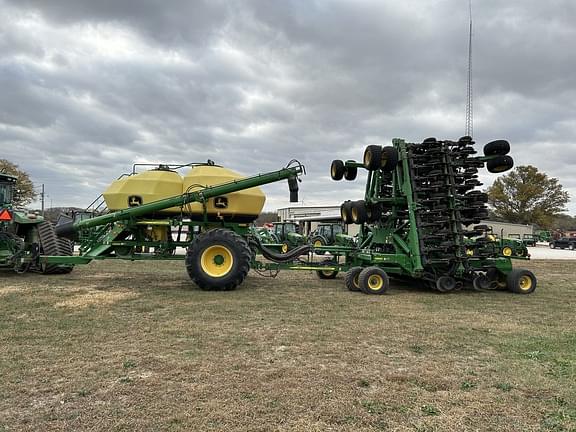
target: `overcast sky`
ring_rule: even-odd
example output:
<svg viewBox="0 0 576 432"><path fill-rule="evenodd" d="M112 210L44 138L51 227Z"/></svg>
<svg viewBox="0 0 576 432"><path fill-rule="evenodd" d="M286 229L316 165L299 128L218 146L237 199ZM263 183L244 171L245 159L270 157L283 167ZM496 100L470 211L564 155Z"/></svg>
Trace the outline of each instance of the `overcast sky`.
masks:
<svg viewBox="0 0 576 432"><path fill-rule="evenodd" d="M331 159L361 159L366 144L388 144L396 136L415 142L430 136L454 140L464 134L467 66L468 1L462 0L229 0L49 0L0 0L0 156L20 165L38 185L45 183L49 206L87 205L115 178L131 169L133 162L200 162L210 159L247 175L281 168L294 157L306 165L308 173L300 187L304 205L340 204L344 199L359 199L363 192L362 181L333 183L328 176ZM488 140L508 138L516 165L531 164L559 180L571 194L570 213L576 214L576 55L576 0L483 0L474 2L474 135L479 151ZM289 205L285 183L265 187L269 210ZM487 174L481 178L488 186L496 176Z"/></svg>

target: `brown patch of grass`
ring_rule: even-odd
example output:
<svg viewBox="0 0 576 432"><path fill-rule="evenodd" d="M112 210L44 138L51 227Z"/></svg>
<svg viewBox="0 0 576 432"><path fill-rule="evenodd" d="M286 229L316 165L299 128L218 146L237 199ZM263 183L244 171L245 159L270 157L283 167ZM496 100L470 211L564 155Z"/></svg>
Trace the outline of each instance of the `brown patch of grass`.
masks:
<svg viewBox="0 0 576 432"><path fill-rule="evenodd" d="M100 291L87 289L82 292L61 302L55 303L55 307L82 308L90 306L108 306L120 301L137 298L139 294L128 291L121 292Z"/></svg>
<svg viewBox="0 0 576 432"><path fill-rule="evenodd" d="M214 430L372 431L383 430L434 431L488 430L567 431L576 428L576 335L575 331L576 287L570 262L536 261L524 264L539 276L539 289L528 297L501 292L481 293L470 291L444 295L397 283L386 296L369 296L345 290L342 277L323 281L310 272L283 272L274 280L252 274L238 290L230 292L202 292L190 283L181 263L95 262L64 276L26 275L8 278L3 290L0 320L0 430L89 430Z"/></svg>

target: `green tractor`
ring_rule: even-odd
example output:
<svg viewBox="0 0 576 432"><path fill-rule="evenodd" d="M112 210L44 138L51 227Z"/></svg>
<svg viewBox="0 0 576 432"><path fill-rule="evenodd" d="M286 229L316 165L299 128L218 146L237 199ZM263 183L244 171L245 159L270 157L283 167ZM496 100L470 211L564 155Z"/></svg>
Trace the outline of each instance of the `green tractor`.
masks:
<svg viewBox="0 0 576 432"><path fill-rule="evenodd" d="M19 273L31 270L47 274L63 274L72 271L73 266L68 264L39 263L37 258L42 254L58 256L73 255L73 243L66 239L58 238L55 233L53 225L40 216L20 210L14 209L12 205L17 178L5 173L0 173L0 270L7 271L14 271Z"/></svg>
<svg viewBox="0 0 576 432"><path fill-rule="evenodd" d="M295 248L303 245L307 243L307 240L305 236L299 233L299 225L294 222L274 222L271 234L276 244L281 244L280 248L283 253L285 253Z"/></svg>
<svg viewBox="0 0 576 432"><path fill-rule="evenodd" d="M492 227L485 225L476 225L473 230L466 233L467 238L466 242L467 254L471 256L476 256L497 257L499 256L517 258L528 258L531 257L525 244L520 238L520 234L509 234L508 238L503 238L493 233Z"/></svg>
<svg viewBox="0 0 576 432"><path fill-rule="evenodd" d="M523 234L522 239L523 244L530 247L535 247L536 245L537 240L535 235L533 234Z"/></svg>
<svg viewBox="0 0 576 432"><path fill-rule="evenodd" d="M536 231L535 236L537 240L537 241L549 243L553 238L552 233L548 230L543 230L541 229Z"/></svg>
<svg viewBox="0 0 576 432"><path fill-rule="evenodd" d="M311 244L315 247L338 245L345 246L354 246L354 238L345 233L343 225L339 223L320 223L315 230L310 233L309 238Z"/></svg>

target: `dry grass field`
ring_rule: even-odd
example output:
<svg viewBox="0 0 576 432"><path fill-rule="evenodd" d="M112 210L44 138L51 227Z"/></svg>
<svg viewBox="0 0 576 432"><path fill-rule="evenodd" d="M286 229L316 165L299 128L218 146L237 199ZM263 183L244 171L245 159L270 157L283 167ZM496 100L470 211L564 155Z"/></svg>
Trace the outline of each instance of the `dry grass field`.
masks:
<svg viewBox="0 0 576 432"><path fill-rule="evenodd" d="M127 263L106 261L83 266L64 276L0 275L0 431L380 431L576 431L576 266L574 261L534 261L525 265L539 276L539 289L530 297L503 292L483 293L466 291L445 295L395 283L387 296L370 296L346 291L341 274L336 280L322 281L310 272L283 272L274 280L252 274L238 290L230 292L203 292L191 285L181 263Z"/></svg>

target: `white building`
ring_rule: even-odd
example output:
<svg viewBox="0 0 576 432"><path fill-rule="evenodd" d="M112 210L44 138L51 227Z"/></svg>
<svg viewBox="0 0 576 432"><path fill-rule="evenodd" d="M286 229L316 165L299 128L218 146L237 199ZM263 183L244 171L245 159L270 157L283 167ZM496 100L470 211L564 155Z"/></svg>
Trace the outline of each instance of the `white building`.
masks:
<svg viewBox="0 0 576 432"><path fill-rule="evenodd" d="M277 213L281 222L290 221L297 222L301 225L302 233L307 234L315 229L319 223L323 222L328 223L332 222L335 223L342 222L340 214L340 205L336 206L313 206L289 207L278 209ZM484 220L479 223L491 227L494 233L502 237L507 237L511 234L520 234L521 238L525 234L534 234L534 227L531 225L526 225ZM359 231L359 225L351 224L346 226L348 235L356 235ZM467 228L473 229L472 225Z"/></svg>

